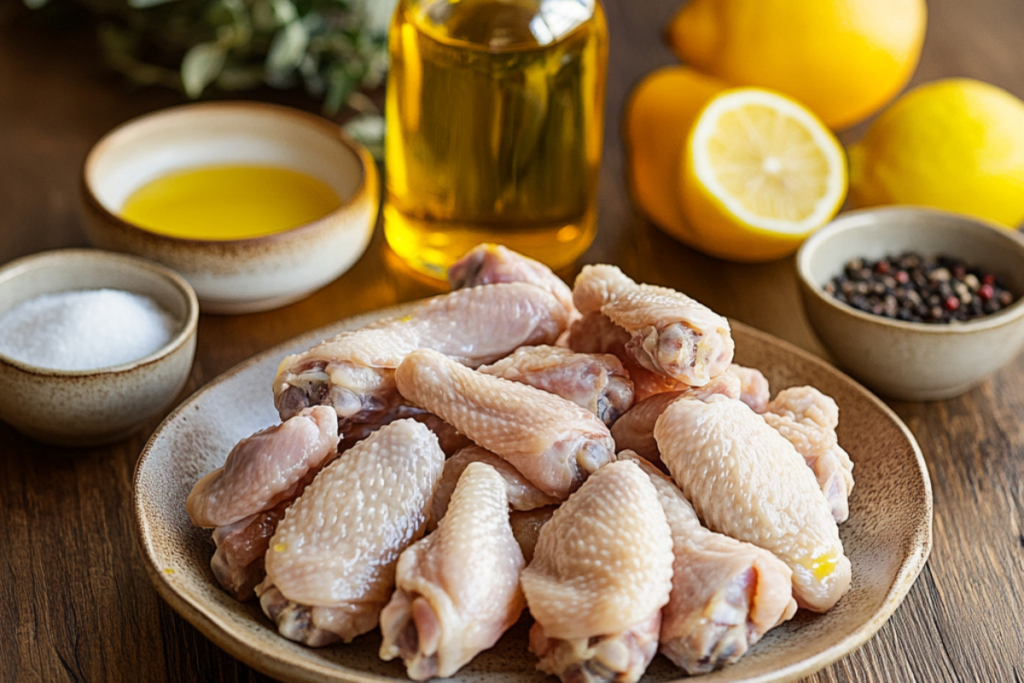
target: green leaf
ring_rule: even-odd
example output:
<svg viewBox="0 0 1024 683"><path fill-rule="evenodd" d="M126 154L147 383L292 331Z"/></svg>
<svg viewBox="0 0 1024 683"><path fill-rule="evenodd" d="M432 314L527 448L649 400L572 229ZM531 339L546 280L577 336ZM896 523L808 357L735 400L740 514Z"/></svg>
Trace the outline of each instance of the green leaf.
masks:
<svg viewBox="0 0 1024 683"><path fill-rule="evenodd" d="M24 0L24 5L30 9L38 9L46 5L50 0Z"/></svg>
<svg viewBox="0 0 1024 683"><path fill-rule="evenodd" d="M298 17L298 13L295 7L290 0L271 0L271 5L277 20L277 25L284 25L295 21Z"/></svg>
<svg viewBox="0 0 1024 683"><path fill-rule="evenodd" d="M277 74L286 74L298 67L302 60L309 41L309 33L300 21L292 21L278 31L275 35L267 57L266 64L268 71Z"/></svg>
<svg viewBox="0 0 1024 683"><path fill-rule="evenodd" d="M213 42L195 44L184 56L181 67L181 78L186 94L191 98L197 98L208 85L217 79L224 67L226 59L226 49L220 44Z"/></svg>

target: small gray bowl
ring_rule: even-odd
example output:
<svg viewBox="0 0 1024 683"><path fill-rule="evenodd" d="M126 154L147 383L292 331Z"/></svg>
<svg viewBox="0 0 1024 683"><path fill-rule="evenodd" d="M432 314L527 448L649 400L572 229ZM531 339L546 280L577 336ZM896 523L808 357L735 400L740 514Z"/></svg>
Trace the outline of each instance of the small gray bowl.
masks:
<svg viewBox="0 0 1024 683"><path fill-rule="evenodd" d="M876 259L912 250L924 255L948 255L1001 277L1015 297L1024 296L1024 239L1017 233L974 218L937 210L909 207L890 207L845 213L808 239L797 253L797 270L806 314L815 332L843 369L873 389L892 398L923 401L944 399L959 395L1013 358L1024 343L1024 300L1020 299L996 314L966 322L946 324L904 322L862 312L829 296L822 287L842 271L845 263L854 258Z"/></svg>
<svg viewBox="0 0 1024 683"><path fill-rule="evenodd" d="M168 269L137 257L89 249L67 249L40 253L15 260L0 268L0 316L23 301L42 295L82 289L112 288L148 296L170 313L178 323L177 331L166 345L148 356L120 365L88 370L59 370L34 366L0 354L0 418L18 431L41 442L72 447L88 447L119 441L139 429L145 421L167 407L178 395L189 376L195 351L199 307L195 292L181 276Z"/></svg>

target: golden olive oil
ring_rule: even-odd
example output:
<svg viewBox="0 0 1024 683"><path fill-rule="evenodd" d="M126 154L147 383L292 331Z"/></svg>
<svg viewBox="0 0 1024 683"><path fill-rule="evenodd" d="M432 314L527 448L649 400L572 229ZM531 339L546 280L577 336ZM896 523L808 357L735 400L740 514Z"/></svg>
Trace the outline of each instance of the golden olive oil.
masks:
<svg viewBox="0 0 1024 683"><path fill-rule="evenodd" d="M227 165L196 168L168 174L146 184L131 194L120 211L122 218L149 231L176 237L204 240L231 240L251 238L288 230L319 219L340 206L341 202L334 190L324 183L305 174L288 169L266 166Z"/></svg>
<svg viewBox="0 0 1024 683"><path fill-rule="evenodd" d="M387 90L385 233L390 247L416 270L443 278L449 265L471 247L483 241L500 243L558 268L573 262L592 242L596 229L596 191L602 144L607 35L604 16L598 0L400 0L389 33L390 66Z"/></svg>

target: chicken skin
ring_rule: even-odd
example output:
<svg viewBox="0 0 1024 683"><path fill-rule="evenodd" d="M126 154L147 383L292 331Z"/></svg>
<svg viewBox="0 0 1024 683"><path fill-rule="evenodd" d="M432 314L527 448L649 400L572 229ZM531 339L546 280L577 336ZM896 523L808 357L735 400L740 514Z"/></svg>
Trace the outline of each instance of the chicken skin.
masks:
<svg viewBox="0 0 1024 683"><path fill-rule="evenodd" d="M738 365L731 364L728 372L738 378L740 382L740 399L745 403L755 412L761 414L765 412L770 398L770 392L768 380L759 370Z"/></svg>
<svg viewBox="0 0 1024 683"><path fill-rule="evenodd" d="M708 528L771 551L793 571L793 593L799 606L820 612L829 610L849 588L851 565L845 554L830 507L811 472L793 445L742 402L714 395L705 401L683 398L672 403L658 419L654 432L660 453L672 476Z"/></svg>
<svg viewBox="0 0 1024 683"><path fill-rule="evenodd" d="M507 461L481 447L473 445L462 449L445 462L443 472L433 499L428 529L433 529L444 516L456 486L466 468L473 462L480 462L490 465L505 481L508 504L513 510L526 511L545 506L558 504L560 501L544 493L531 483Z"/></svg>
<svg viewBox="0 0 1024 683"><path fill-rule="evenodd" d="M420 423L405 418L386 425L349 450L321 471L286 513L270 543L265 562L267 577L257 590L264 612L276 623L282 636L316 647L341 639L347 642L377 626L379 614L392 593L398 556L423 533L429 506L443 467L444 456L433 433Z"/></svg>
<svg viewBox="0 0 1024 683"><path fill-rule="evenodd" d="M434 351L423 349L409 354L394 373L398 388L405 399L439 416L477 444L505 459L541 491L557 500L563 500L602 465L614 461L614 442L606 426L594 414L563 398L531 387L474 371Z"/></svg>
<svg viewBox="0 0 1024 683"><path fill-rule="evenodd" d="M547 290L526 282L479 286L428 299L407 316L377 323L364 328L345 332L302 353L286 357L280 365L274 384L275 404L283 420L310 405L328 405L334 408L340 421L373 422L392 409L398 398L394 382L394 371L408 353L420 348L434 349L468 366L474 367L503 358L521 345L552 344L568 327L566 308Z"/></svg>
<svg viewBox="0 0 1024 683"><path fill-rule="evenodd" d="M663 609L659 640L661 652L690 675L708 672L736 661L771 628L793 616L798 606L792 596L791 570L768 551L709 530L701 525L693 508L675 484L646 461L625 450L618 458L636 462L655 486L672 534L674 559L673 570L673 586L669 602Z"/></svg>
<svg viewBox="0 0 1024 683"><path fill-rule="evenodd" d="M607 316L599 312L594 312L583 316L571 324L566 341L566 346L579 353L600 354L611 354L619 359L633 383L633 403L637 403L657 393L687 389L688 385L650 370L640 364L625 349L630 340L630 334L610 320Z"/></svg>
<svg viewBox="0 0 1024 683"><path fill-rule="evenodd" d="M671 403L682 397L689 397L701 400L713 395L723 395L729 398L739 399L741 395L739 378L727 370L703 387L689 387L685 389L653 394L635 405L612 426L612 434L618 448L631 450L664 471L668 472L660 458L657 444L654 438L654 427L658 418Z"/></svg>
<svg viewBox="0 0 1024 683"><path fill-rule="evenodd" d="M401 656L405 663L409 677L415 680L452 676L479 653L493 646L505 631L517 621L526 603L518 580L526 562L510 528L505 479L491 466L482 462L472 462L462 471L447 511L436 531L406 549L399 558L396 575L397 589L379 617L383 639L379 654L385 661Z"/></svg>
<svg viewBox="0 0 1024 683"><path fill-rule="evenodd" d="M329 408L316 407L308 409L279 425L268 428L241 440L228 455L224 466L207 474L196 483L187 499L186 507L194 525L207 528L233 524L245 518L276 506L281 500L291 498L295 488L310 470L316 470L325 459L335 454L338 440L337 419Z"/></svg>
<svg viewBox="0 0 1024 683"><path fill-rule="evenodd" d="M634 462L616 462L600 469L554 513L552 519L541 528L533 559L520 580L535 623L530 633L530 650L541 658L537 669L559 676L566 683L633 683L640 679L657 650L662 607L668 602L671 586L673 560L671 534L656 491L649 479Z"/></svg>
<svg viewBox="0 0 1024 683"><path fill-rule="evenodd" d="M583 315L600 312L631 335L625 349L640 365L654 372L693 386L702 386L727 369L732 360L734 346L727 320L684 294L667 288L635 283L613 265L585 266L576 280L574 288L574 302Z"/></svg>
<svg viewBox="0 0 1024 683"><path fill-rule="evenodd" d="M311 472L306 481L297 488L293 498L286 499L273 508L253 515L233 524L216 527L211 535L217 548L210 563L214 576L227 593L241 601L247 601L255 597L255 589L265 578L264 558L271 538L289 506L299 497L315 473Z"/></svg>
<svg viewBox="0 0 1024 683"><path fill-rule="evenodd" d="M833 516L840 524L849 518L848 497L854 485L852 470L854 466L846 451L838 445L836 433L839 409L834 400L811 386L789 388L779 393L767 406L764 419L790 442L803 457L813 472L821 490L830 504Z"/></svg>
<svg viewBox="0 0 1024 683"><path fill-rule="evenodd" d="M529 385L572 401L596 414L609 427L631 406L633 399L633 385L620 360L613 355L577 353L568 348L553 346L520 347L511 355L493 364L479 367L480 372Z"/></svg>
<svg viewBox="0 0 1024 683"><path fill-rule="evenodd" d="M578 316L570 287L545 265L500 245L488 243L483 243L473 248L448 269L448 280L453 290L489 284L517 282L526 282L546 289L556 297L565 308L570 320Z"/></svg>
<svg viewBox="0 0 1024 683"><path fill-rule="evenodd" d="M194 487L185 504L195 525L214 529L212 537L217 548L211 560L211 569L220 585L236 599L244 601L253 598L255 586L265 577L263 559L270 538L288 506L297 498L319 470L336 455L337 421L331 408L316 407L305 411L282 424L261 431L240 441L229 454L224 466L207 474Z"/></svg>

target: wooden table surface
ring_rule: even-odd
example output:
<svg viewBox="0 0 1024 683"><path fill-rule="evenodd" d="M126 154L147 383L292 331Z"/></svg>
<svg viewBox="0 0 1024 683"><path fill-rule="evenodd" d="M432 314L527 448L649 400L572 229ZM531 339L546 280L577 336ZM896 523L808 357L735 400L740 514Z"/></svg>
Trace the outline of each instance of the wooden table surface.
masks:
<svg viewBox="0 0 1024 683"><path fill-rule="evenodd" d="M220 651L166 605L151 586L134 543L130 503L133 468L141 448L158 423L157 417L132 439L110 447L74 451L40 445L0 425L0 681L215 681L268 680ZM930 560L895 616L866 645L808 680L819 681L1024 681L1024 356L1020 356L989 380L958 399L931 403L890 403L919 439L934 484L934 545ZM180 102L178 94L158 89L132 89L103 69L90 28L80 22L44 23L14 0L0 2L0 264L40 250L85 245L76 205L78 175L88 148L108 129L138 114ZM614 262L639 280L679 287L721 312L824 356L799 304L792 258L762 265L735 265L703 256L666 237L632 210L624 187L620 118L625 97L639 76L672 60L659 34L679 0L604 0L612 33L607 132L601 180L600 233L581 262ZM196 363L183 397L248 356L303 332L350 315L435 292L396 266L378 231L367 253L349 273L309 298L280 310L236 317L201 316ZM930 0L928 34L914 84L950 75L984 79L1024 98L1024 3L1019 0ZM315 110L318 105L302 97L267 91L256 96ZM845 142L858 138L863 127L844 133Z"/></svg>

